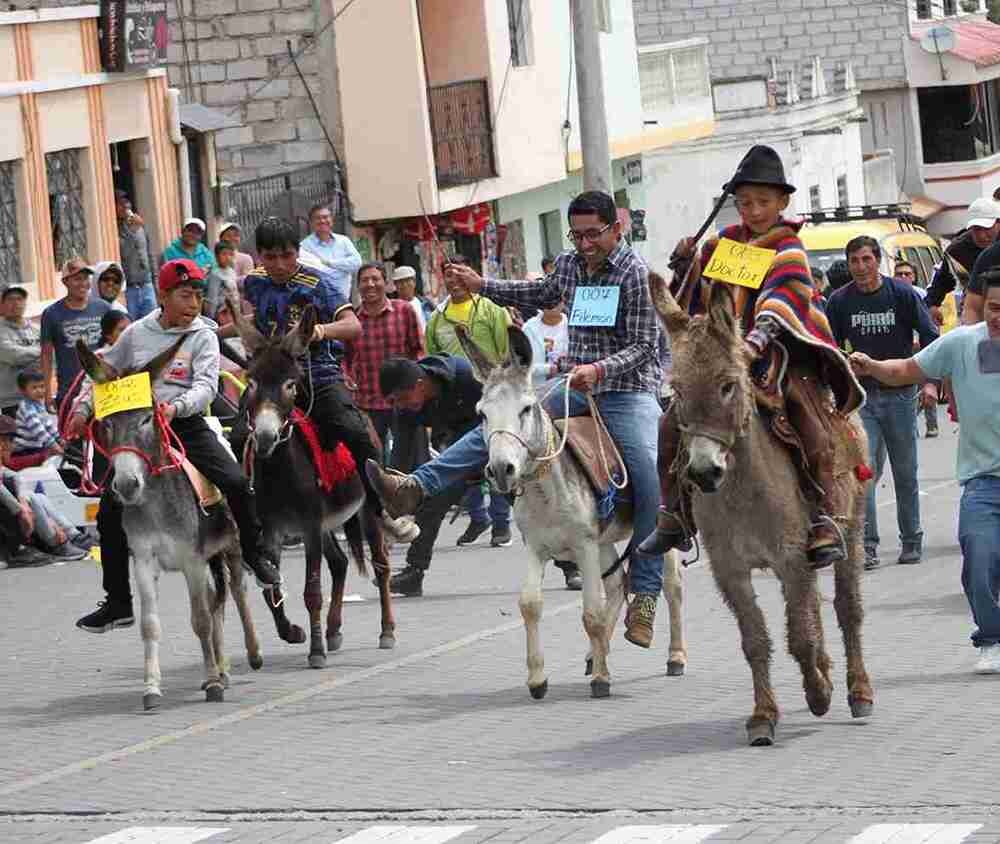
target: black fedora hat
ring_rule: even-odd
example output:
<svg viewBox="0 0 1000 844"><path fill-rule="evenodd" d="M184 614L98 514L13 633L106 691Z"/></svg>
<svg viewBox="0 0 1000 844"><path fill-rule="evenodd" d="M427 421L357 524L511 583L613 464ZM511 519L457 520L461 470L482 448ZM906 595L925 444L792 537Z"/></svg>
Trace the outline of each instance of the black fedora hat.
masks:
<svg viewBox="0 0 1000 844"><path fill-rule="evenodd" d="M755 145L748 152L740 163L732 179L724 185L723 189L729 192L733 192L739 187L746 184L774 186L788 194L795 192L796 188L787 182L782 162L776 151L770 147L763 145Z"/></svg>

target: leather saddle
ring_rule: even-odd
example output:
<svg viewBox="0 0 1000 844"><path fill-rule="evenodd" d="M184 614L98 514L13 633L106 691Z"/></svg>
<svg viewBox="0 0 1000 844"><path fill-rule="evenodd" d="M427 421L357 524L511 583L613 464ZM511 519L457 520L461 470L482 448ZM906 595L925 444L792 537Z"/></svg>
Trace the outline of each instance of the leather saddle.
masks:
<svg viewBox="0 0 1000 844"><path fill-rule="evenodd" d="M213 484L192 464L185 458L182 462L182 468L189 482L202 510L206 510L211 507L220 503L223 499L221 491Z"/></svg>
<svg viewBox="0 0 1000 844"><path fill-rule="evenodd" d="M621 478L614 443L604 424L591 416L576 416L563 419L552 420L561 436L568 425L567 446L583 470L595 493L600 498L604 498L611 487L611 479L605 464L616 474L614 480L620 483ZM631 482L624 490L616 491L617 498L631 499ZM602 460L602 448L604 456Z"/></svg>

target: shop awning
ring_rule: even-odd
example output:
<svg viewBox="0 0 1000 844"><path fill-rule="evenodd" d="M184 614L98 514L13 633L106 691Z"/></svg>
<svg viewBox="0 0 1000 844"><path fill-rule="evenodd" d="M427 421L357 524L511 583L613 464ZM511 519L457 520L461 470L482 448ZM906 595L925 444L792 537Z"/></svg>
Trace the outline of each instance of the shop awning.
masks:
<svg viewBox="0 0 1000 844"><path fill-rule="evenodd" d="M220 110L209 108L199 103L184 103L179 106L179 119L182 127L189 128L199 132L210 132L240 126L241 122L238 118Z"/></svg>
<svg viewBox="0 0 1000 844"><path fill-rule="evenodd" d="M926 196L918 196L910 197L911 211L912 214L925 220L929 219L939 212L945 207L944 203L938 201Z"/></svg>
<svg viewBox="0 0 1000 844"><path fill-rule="evenodd" d="M969 20L971 21L948 22L944 25L955 35L955 46L949 52L982 68L1000 64L1000 26L983 20ZM925 26L914 26L910 36L912 40L919 42L931 28L942 25L941 21L936 21Z"/></svg>

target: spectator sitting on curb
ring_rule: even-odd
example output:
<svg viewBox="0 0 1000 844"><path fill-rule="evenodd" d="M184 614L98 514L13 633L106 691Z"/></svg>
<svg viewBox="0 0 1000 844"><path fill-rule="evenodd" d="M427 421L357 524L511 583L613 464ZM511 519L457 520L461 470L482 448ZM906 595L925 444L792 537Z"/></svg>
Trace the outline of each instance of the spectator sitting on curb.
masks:
<svg viewBox="0 0 1000 844"><path fill-rule="evenodd" d="M28 370L18 374L17 383L23 398L19 404L16 419L16 431L13 449L13 453L20 456L26 455L62 453L63 449L59 434L56 416L47 412L44 401L45 386L42 374L35 370Z"/></svg>

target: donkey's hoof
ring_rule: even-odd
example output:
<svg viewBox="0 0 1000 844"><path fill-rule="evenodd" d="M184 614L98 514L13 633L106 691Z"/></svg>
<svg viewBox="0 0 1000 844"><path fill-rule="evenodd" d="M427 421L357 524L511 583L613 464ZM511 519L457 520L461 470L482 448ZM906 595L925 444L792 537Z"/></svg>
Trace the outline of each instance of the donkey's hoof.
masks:
<svg viewBox="0 0 1000 844"><path fill-rule="evenodd" d="M322 669L326 667L327 661L325 653L310 653L308 660L309 667L315 669Z"/></svg>
<svg viewBox="0 0 1000 844"><path fill-rule="evenodd" d="M158 693L148 693L143 695L143 707L145 711L155 711L160 707L162 700L162 695Z"/></svg>
<svg viewBox="0 0 1000 844"><path fill-rule="evenodd" d="M591 688L591 698L606 698L610 696L610 682L605 680L595 679L590 682Z"/></svg>
<svg viewBox="0 0 1000 844"><path fill-rule="evenodd" d="M546 696L548 689L548 681L546 680L539 685L535 686L529 686L529 691L533 699L540 700Z"/></svg>
<svg viewBox="0 0 1000 844"><path fill-rule="evenodd" d="M586 660L585 671L585 676L591 676L593 672L593 658L589 655Z"/></svg>
<svg viewBox="0 0 1000 844"><path fill-rule="evenodd" d="M388 650L394 649L396 644L396 637L392 634L382 634L379 638L379 649Z"/></svg>
<svg viewBox="0 0 1000 844"><path fill-rule="evenodd" d="M218 681L213 681L207 685L205 690L207 702L224 702L224 688L222 683Z"/></svg>
<svg viewBox="0 0 1000 844"><path fill-rule="evenodd" d="M748 726L747 731L748 742L751 747L764 747L773 745L775 737L775 728L773 723L769 722L756 723Z"/></svg>
<svg viewBox="0 0 1000 844"><path fill-rule="evenodd" d="M683 676L685 673L686 667L685 663L678 661L668 661L666 673L667 676Z"/></svg>
<svg viewBox="0 0 1000 844"><path fill-rule="evenodd" d="M300 644L306 642L306 635L304 630L297 625L291 624L285 633L285 634L280 637L289 644Z"/></svg>
<svg viewBox="0 0 1000 844"><path fill-rule="evenodd" d="M848 701L853 718L865 718L870 716L873 711L873 702L854 698L849 696Z"/></svg>
<svg viewBox="0 0 1000 844"><path fill-rule="evenodd" d="M339 632L335 632L333 633L328 633L326 640L328 652L335 652L340 650L343 644L343 635Z"/></svg>
<svg viewBox="0 0 1000 844"><path fill-rule="evenodd" d="M258 654L248 654L248 663L251 669L255 671L260 670L263 666L263 659L261 654L257 653Z"/></svg>

